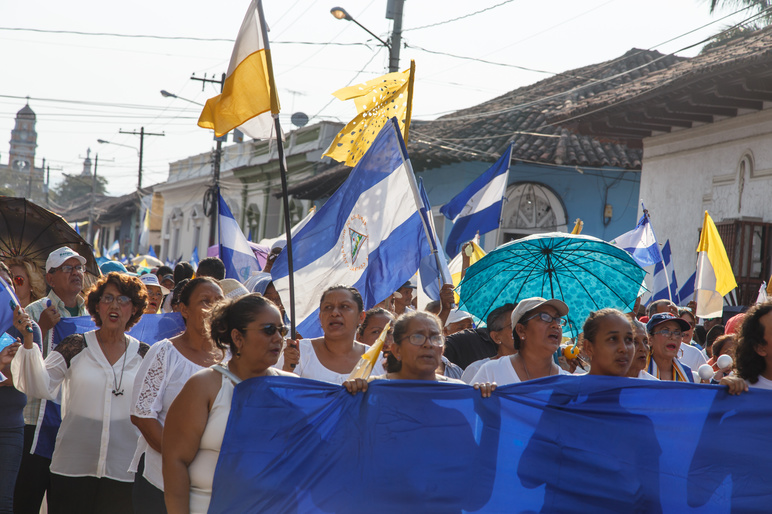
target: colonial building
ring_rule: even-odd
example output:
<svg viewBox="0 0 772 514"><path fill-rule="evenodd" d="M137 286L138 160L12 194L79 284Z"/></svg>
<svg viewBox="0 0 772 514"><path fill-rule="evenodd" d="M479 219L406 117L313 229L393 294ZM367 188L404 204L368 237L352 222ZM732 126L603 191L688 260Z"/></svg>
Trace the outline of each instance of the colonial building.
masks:
<svg viewBox="0 0 772 514"><path fill-rule="evenodd" d="M5 188L5 193L15 196L25 197L39 203L43 202L45 194L44 185L44 164L36 167L35 158L35 153L37 145L36 115L27 103L16 115L15 125L11 135L7 164L2 163L6 159L0 159L0 188Z"/></svg>
<svg viewBox="0 0 772 514"><path fill-rule="evenodd" d="M695 57L584 100L553 121L572 124L576 133L610 138L643 148L641 191L660 243L670 239L676 274L682 281L695 271L700 230L706 209L716 222L737 278L736 303L747 305L755 301L761 282L769 279L772 268L772 117L772 31L770 27L705 51Z"/></svg>

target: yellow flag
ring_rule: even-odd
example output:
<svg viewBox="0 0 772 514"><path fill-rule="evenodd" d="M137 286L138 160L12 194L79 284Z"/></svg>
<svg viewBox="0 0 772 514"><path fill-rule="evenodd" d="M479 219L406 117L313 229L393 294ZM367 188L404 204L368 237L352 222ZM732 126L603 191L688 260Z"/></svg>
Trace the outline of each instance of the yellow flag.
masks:
<svg viewBox="0 0 772 514"><path fill-rule="evenodd" d="M581 234L582 229L584 224L582 220L578 218L577 217L575 224L575 225L571 233L572 234L576 235Z"/></svg>
<svg viewBox="0 0 772 514"><path fill-rule="evenodd" d="M462 252L461 252L452 259L448 265L454 287L457 287L461 281L463 257ZM484 257L487 253L474 241L470 241L472 250L472 252L469 258L469 266L471 266ZM457 293L454 292L455 303L458 304L460 302L460 298Z"/></svg>
<svg viewBox="0 0 772 514"><path fill-rule="evenodd" d="M375 343L364 353L355 367L349 375L349 379L361 378L367 380L371 373L377 360L381 355L382 348L388 333L391 328L391 322L388 322L382 331Z"/></svg>
<svg viewBox="0 0 772 514"><path fill-rule="evenodd" d="M412 60L410 69L400 72L393 72L361 84L344 88L332 94L340 100L354 99L358 114L336 137L324 155L352 167L357 164L388 119L396 117L403 134L403 138L407 143L411 114L411 107L414 76L414 63Z"/></svg>
<svg viewBox="0 0 772 514"><path fill-rule="evenodd" d="M200 127L214 129L216 137L220 137L237 127L244 134L256 139L268 139L276 137L273 115L278 114L280 108L273 75L269 46L261 1L252 0L236 40L221 94L208 100L198 121Z"/></svg>
<svg viewBox="0 0 772 514"><path fill-rule="evenodd" d="M699 244L697 249L698 255L697 269L695 281L695 299L697 303L697 316L705 318L712 318L721 316L723 309L723 297L736 287L737 285L725 248L717 229L709 214L706 210Z"/></svg>

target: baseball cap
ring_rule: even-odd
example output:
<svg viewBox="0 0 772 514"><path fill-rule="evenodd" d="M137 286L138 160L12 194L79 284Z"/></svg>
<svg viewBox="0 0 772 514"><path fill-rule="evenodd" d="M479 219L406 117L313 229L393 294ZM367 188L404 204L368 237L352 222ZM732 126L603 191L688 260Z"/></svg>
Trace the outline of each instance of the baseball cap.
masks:
<svg viewBox="0 0 772 514"><path fill-rule="evenodd" d="M417 287L413 282L412 280L409 280L406 282L397 289L407 288L416 289L417 289Z"/></svg>
<svg viewBox="0 0 772 514"><path fill-rule="evenodd" d="M514 330L515 326L526 313L530 311L545 305L551 306L555 308L559 316L565 316L569 311L568 306L560 300L554 299L547 300L547 299L539 297L533 297L521 300L511 314L511 323Z"/></svg>
<svg viewBox="0 0 772 514"><path fill-rule="evenodd" d="M657 326L668 321L674 321L678 323L679 327L682 331L688 331L692 326L685 320L679 317L677 317L668 312L665 313L659 313L652 315L646 324L647 333L652 333Z"/></svg>
<svg viewBox="0 0 772 514"><path fill-rule="evenodd" d="M111 272L115 272L132 276L138 276L134 273L128 272L125 266L120 262L111 260L104 263L100 265L100 269L103 275L106 275Z"/></svg>
<svg viewBox="0 0 772 514"><path fill-rule="evenodd" d="M164 295L168 295L170 292L167 288L163 287L159 282L157 276L151 273L147 273L139 277L140 281L147 287L153 287L151 286L159 287Z"/></svg>
<svg viewBox="0 0 772 514"><path fill-rule="evenodd" d="M224 298L229 299L233 298L234 299L249 294L249 290L237 280L230 278L226 278L219 281L219 284L223 291Z"/></svg>
<svg viewBox="0 0 772 514"><path fill-rule="evenodd" d="M449 326L451 323L455 323L467 319L473 319L472 315L465 311L458 309L452 309L449 314L445 324L445 326Z"/></svg>
<svg viewBox="0 0 772 514"><path fill-rule="evenodd" d="M46 263L46 272L52 269L59 267L70 258L76 258L83 266L87 262L85 258L70 248L65 246L51 252L48 257Z"/></svg>

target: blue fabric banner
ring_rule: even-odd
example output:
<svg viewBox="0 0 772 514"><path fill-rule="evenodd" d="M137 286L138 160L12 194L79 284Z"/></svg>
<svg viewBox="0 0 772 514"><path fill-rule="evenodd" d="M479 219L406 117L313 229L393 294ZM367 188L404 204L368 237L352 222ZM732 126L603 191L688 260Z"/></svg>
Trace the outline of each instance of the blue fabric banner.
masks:
<svg viewBox="0 0 772 514"><path fill-rule="evenodd" d="M766 512L772 503L770 444L768 429L772 424L772 392L757 390L731 398L723 387L607 377L560 377L547 378L499 388L486 400L470 386L397 381L373 381L367 393L352 396L340 386L286 377L262 377L245 381L236 388L214 480L213 495L209 512L259 512L264 513L347 512L558 512L601 513Z"/></svg>

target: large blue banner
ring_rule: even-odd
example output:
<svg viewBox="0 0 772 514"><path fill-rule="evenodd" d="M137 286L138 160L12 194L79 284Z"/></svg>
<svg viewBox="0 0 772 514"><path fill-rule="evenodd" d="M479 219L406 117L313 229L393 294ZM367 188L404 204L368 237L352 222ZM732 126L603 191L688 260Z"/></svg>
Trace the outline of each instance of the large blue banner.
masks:
<svg viewBox="0 0 772 514"><path fill-rule="evenodd" d="M772 392L755 390L739 396L729 396L723 387L607 377L554 377L501 387L487 400L469 386L401 381L375 381L366 393L353 396L339 386L303 379L264 377L249 380L237 386L215 476L210 512L302 513L309 512L362 513L541 512L615 513L772 512L772 441L768 433L772 423Z"/></svg>

